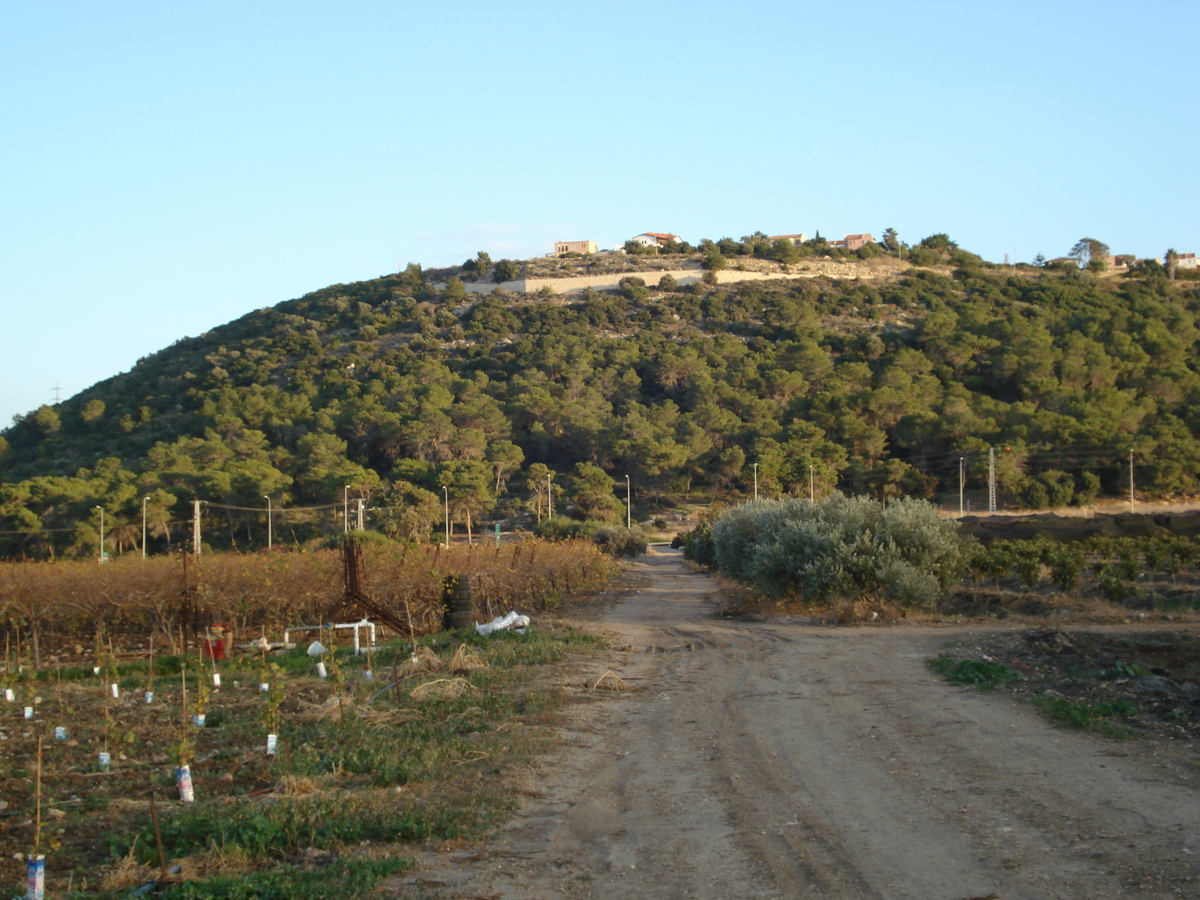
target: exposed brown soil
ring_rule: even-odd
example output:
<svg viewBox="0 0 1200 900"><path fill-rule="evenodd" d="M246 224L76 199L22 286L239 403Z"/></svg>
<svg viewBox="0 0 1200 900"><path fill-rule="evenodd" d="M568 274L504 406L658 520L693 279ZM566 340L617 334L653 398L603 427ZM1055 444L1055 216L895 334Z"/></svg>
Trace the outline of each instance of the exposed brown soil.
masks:
<svg viewBox="0 0 1200 900"><path fill-rule="evenodd" d="M777 616L761 621L722 617L723 600L713 579L685 568L677 551L648 555L634 570L640 579L614 604L576 622L609 637L609 649L566 674L580 686L594 684L609 670L633 690L603 694L611 700L570 706L564 725L565 746L528 773L521 810L492 842L427 848L416 871L390 884L389 895L401 898L638 898L653 897L960 898L1162 898L1200 895L1200 761L1194 734L1186 729L1125 741L1056 728L1016 696L953 686L927 668L925 661L943 652L1010 657L1029 666L1024 684L1044 690L1039 671L1063 690L1075 651L1090 666L1123 662L1178 685L1190 683L1194 656L1154 657L1156 644L1191 646L1192 633L1127 642L1137 632L1040 632L1066 639L1026 637L1023 630L971 625L834 628ZM1146 715L1171 721L1151 703Z"/></svg>
<svg viewBox="0 0 1200 900"><path fill-rule="evenodd" d="M952 658L995 662L1007 667L1016 677L1002 682L996 689L1022 697L1058 697L1077 703L1123 703L1137 709L1135 713L1121 717L1121 724L1154 741L1182 740L1194 753L1200 746L1200 637L1193 631L1129 629L1101 631L1073 629L1037 628L1006 632L984 632L953 641L940 652Z"/></svg>

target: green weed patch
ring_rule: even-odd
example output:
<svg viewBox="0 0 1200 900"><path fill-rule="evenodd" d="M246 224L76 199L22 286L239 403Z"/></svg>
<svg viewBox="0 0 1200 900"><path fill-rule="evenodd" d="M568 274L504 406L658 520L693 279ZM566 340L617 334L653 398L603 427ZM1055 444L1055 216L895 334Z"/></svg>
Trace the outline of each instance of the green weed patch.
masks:
<svg viewBox="0 0 1200 900"><path fill-rule="evenodd" d="M1018 675L1003 664L985 660L965 659L956 659L944 655L926 661L929 668L949 681L955 684L973 686L980 690L990 690L1005 682L1015 680Z"/></svg>
<svg viewBox="0 0 1200 900"><path fill-rule="evenodd" d="M1138 714L1138 707L1129 701L1097 702L1075 701L1055 695L1045 694L1032 700L1033 705L1049 720L1063 727L1079 730L1093 731L1115 739L1125 739L1136 737L1139 733L1134 727L1117 723L1113 719L1128 719Z"/></svg>

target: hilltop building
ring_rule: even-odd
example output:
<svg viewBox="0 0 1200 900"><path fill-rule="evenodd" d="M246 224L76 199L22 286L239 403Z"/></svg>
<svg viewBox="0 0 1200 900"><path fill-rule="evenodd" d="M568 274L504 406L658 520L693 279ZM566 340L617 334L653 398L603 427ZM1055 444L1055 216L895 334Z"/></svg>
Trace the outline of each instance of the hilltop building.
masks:
<svg viewBox="0 0 1200 900"><path fill-rule="evenodd" d="M783 240L797 246L805 244L808 239L806 233L793 234L769 236L769 240L772 242Z"/></svg>
<svg viewBox="0 0 1200 900"><path fill-rule="evenodd" d="M577 253L583 255L588 255L597 253L597 243L588 239L587 241L559 241L555 243L554 256L561 256L570 253Z"/></svg>
<svg viewBox="0 0 1200 900"><path fill-rule="evenodd" d="M828 242L830 247L842 248L853 251L859 249L869 243L875 243L874 238L870 233L864 234L849 234L840 240L832 240Z"/></svg>
<svg viewBox="0 0 1200 900"><path fill-rule="evenodd" d="M673 242L682 243L682 238L676 234L647 232L635 236L631 240L642 245L655 247Z"/></svg>

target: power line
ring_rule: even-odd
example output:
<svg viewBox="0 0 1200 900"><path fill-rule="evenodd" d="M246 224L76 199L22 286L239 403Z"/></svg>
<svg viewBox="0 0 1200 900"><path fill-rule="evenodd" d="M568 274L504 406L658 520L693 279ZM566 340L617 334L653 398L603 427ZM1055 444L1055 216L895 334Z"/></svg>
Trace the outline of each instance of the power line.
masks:
<svg viewBox="0 0 1200 900"><path fill-rule="evenodd" d="M341 508L341 504L329 504L320 506L302 507L283 507L275 506L269 511L276 515L287 512L298 512L317 511ZM268 513L268 507L245 507L213 503L205 501L205 505L211 509L218 509L247 512Z"/></svg>

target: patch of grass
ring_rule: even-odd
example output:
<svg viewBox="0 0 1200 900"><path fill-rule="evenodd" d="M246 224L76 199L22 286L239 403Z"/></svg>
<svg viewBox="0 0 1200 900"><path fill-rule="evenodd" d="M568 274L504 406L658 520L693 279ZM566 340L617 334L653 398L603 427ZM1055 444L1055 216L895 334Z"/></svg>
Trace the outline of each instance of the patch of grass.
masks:
<svg viewBox="0 0 1200 900"><path fill-rule="evenodd" d="M535 689L527 692L519 702L520 711L526 715L538 716L558 708L564 703L564 692L558 688L550 689Z"/></svg>
<svg viewBox="0 0 1200 900"><path fill-rule="evenodd" d="M1187 594L1161 598L1156 605L1159 610L1170 612L1187 612L1200 610L1200 593Z"/></svg>
<svg viewBox="0 0 1200 900"><path fill-rule="evenodd" d="M1139 732L1133 727L1116 723L1110 720L1130 718L1138 713L1137 707L1128 701L1096 702L1074 701L1056 695L1046 694L1032 700L1033 705L1051 722L1066 728L1093 731L1111 738L1123 740L1138 736Z"/></svg>
<svg viewBox="0 0 1200 900"><path fill-rule="evenodd" d="M368 896L385 878L409 870L415 864L408 858L374 860L340 859L329 865L313 868L286 866L231 876L224 876L169 886L154 896L170 900L289 900L326 900L331 897L347 897Z"/></svg>
<svg viewBox="0 0 1200 900"><path fill-rule="evenodd" d="M485 638L472 631L464 633L465 643L483 649L491 666L504 668L516 666L544 665L564 659L571 650L592 646L600 642L597 637L572 630L556 634L532 627L523 634L513 631L496 632Z"/></svg>
<svg viewBox="0 0 1200 900"><path fill-rule="evenodd" d="M270 801L232 803L225 801L207 801L191 805L160 818L160 831L167 858L182 858L215 846L243 852L248 858L262 860L292 857L309 847L328 848L374 842L441 840L479 836L509 804L495 795L452 798L439 795L424 798L424 802L398 802L391 797L364 792L276 798ZM152 828L147 826L137 835L134 853L140 863L153 864L158 860ZM130 849L122 841L113 847L119 856Z"/></svg>
<svg viewBox="0 0 1200 900"><path fill-rule="evenodd" d="M369 777L376 786L401 785L437 776L449 767L464 765L481 756L508 755L521 748L522 736L500 732L500 727L513 718L512 701L505 695L483 692L414 703L392 721L383 709L379 721L349 713L335 721L286 722L280 730L280 741L291 747L288 763L291 774L310 777L336 773Z"/></svg>
<svg viewBox="0 0 1200 900"><path fill-rule="evenodd" d="M973 686L979 690L991 690L1005 682L1014 680L1019 676L1004 664L986 660L978 660L968 659L958 660L945 655L927 660L928 667L954 684Z"/></svg>

